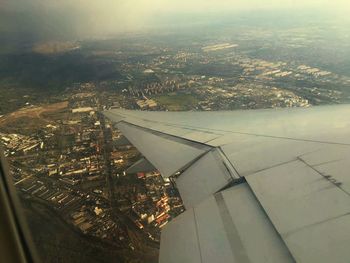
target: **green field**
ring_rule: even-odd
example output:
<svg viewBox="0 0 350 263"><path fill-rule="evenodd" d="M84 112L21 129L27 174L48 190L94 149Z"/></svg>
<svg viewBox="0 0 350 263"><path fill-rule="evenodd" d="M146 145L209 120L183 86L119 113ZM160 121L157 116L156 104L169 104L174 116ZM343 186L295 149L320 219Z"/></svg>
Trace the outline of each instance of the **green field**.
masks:
<svg viewBox="0 0 350 263"><path fill-rule="evenodd" d="M153 97L154 100L159 104L163 106L167 109L171 111L182 111L192 109L194 105L198 103L198 99L194 95L190 94L186 94L170 93L171 94L166 94Z"/></svg>

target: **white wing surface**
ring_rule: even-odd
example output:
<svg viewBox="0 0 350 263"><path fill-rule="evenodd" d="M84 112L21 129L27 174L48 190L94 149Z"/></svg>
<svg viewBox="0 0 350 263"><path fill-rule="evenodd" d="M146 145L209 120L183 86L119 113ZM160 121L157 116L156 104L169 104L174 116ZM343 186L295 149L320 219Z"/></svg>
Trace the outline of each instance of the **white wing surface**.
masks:
<svg viewBox="0 0 350 263"><path fill-rule="evenodd" d="M254 263L273 262L350 262L350 106L346 105L307 108L211 112L154 112L119 110L112 110L103 112L110 120L114 121L123 134L144 156L146 160L160 171L164 177L173 176L187 210L163 228L161 239L160 262L250 262Z"/></svg>

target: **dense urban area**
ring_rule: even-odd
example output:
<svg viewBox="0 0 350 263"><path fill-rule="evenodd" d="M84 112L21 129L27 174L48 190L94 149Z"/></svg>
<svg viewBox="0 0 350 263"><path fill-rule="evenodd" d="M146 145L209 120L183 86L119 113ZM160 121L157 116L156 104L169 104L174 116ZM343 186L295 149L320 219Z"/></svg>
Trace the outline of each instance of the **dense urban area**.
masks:
<svg viewBox="0 0 350 263"><path fill-rule="evenodd" d="M127 35L120 38L69 42L48 42L36 44L21 53L2 55L0 81L0 142L10 165L11 175L26 212L35 243L40 244L40 253L44 263L53 257L61 257L62 262L77 262L69 258L77 255L85 262L106 262L111 258L127 262L157 262L161 229L171 220L184 211L181 198L171 180L162 177L157 171L129 172L128 168L143 157L103 115L104 110L123 108L138 110L195 111L272 108L289 107L308 107L316 105L346 103L350 101L350 75L344 71L343 50L348 50L349 42L335 43L324 38L322 28L312 27L306 28L276 29L272 31L250 28L235 31L215 33L211 36L197 37L190 34L138 35ZM331 58L324 55L336 45L340 53ZM72 236L71 241L66 240L67 235Z"/></svg>

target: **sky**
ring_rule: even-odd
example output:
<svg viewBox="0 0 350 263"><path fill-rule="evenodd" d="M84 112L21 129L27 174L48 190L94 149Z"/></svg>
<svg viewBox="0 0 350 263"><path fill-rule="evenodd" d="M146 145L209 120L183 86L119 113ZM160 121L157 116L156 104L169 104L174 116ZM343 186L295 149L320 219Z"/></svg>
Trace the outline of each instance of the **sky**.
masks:
<svg viewBox="0 0 350 263"><path fill-rule="evenodd" d="M202 15L213 14L219 17L222 12L236 14L253 11L261 12L274 10L278 12L282 10L290 12L304 10L314 10L316 13L323 10L332 11L338 20L347 19L350 8L350 2L346 0L225 0L0 0L0 32L6 32L11 35L44 38L80 38L98 36L117 33L143 30L153 26L155 22L162 23L157 18L171 16L175 24L177 18L180 24L181 14L193 16L193 20Z"/></svg>

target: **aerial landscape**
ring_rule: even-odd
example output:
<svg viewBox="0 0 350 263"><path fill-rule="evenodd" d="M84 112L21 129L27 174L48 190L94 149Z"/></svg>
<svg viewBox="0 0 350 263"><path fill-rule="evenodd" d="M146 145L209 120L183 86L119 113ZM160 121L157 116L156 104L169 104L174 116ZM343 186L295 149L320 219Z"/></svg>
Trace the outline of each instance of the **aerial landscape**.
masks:
<svg viewBox="0 0 350 263"><path fill-rule="evenodd" d="M143 156L131 145L109 119L102 114L105 110L121 108L146 111L205 111L289 108L350 103L350 27L337 21L331 14L289 14L264 11L221 16L213 23L209 17L197 15L195 24L185 15L181 24L175 28L165 25L145 30L122 32L114 35L89 37L28 36L18 41L16 37L8 32L1 36L0 57L0 142L9 164L14 184L22 203L34 243L38 245L38 253L43 262L158 262L161 228L185 210L179 193L173 183L156 171L133 172L127 169ZM165 24L174 23L174 17L158 17L166 20Z"/></svg>

